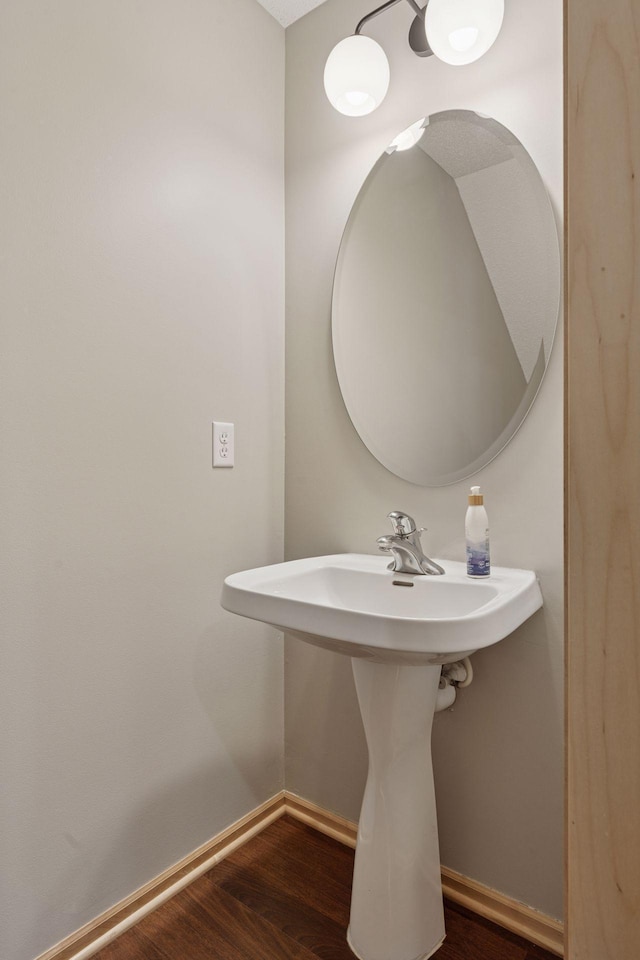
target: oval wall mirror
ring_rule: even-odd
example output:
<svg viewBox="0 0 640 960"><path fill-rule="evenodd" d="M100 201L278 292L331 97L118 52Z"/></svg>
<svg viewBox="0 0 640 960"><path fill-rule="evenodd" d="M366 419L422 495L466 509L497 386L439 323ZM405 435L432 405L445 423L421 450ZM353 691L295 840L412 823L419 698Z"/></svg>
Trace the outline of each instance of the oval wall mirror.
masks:
<svg viewBox="0 0 640 960"><path fill-rule="evenodd" d="M394 474L419 485L442 486L472 475L497 455L520 426L538 392L550 354L560 306L560 251L556 225L548 194L532 159L514 135L498 122L470 111L457 110L434 114L401 133L373 167L353 205L339 250L333 289L332 328L335 364L344 401L356 430L372 454Z"/></svg>

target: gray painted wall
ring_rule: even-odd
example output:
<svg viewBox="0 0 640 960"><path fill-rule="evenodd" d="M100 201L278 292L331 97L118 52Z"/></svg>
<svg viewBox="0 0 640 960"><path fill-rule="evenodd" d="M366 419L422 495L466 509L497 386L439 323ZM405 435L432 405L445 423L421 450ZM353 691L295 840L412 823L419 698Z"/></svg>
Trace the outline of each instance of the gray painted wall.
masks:
<svg viewBox="0 0 640 960"><path fill-rule="evenodd" d="M217 602L227 572L282 559L283 542L283 122L284 30L253 0L114 0L110 2L23 0L3 5L0 16L1 206L2 420L0 502L3 637L0 682L2 798L0 955L7 960L29 960L112 905L282 788L282 643L276 632L222 612ZM236 422L236 468L211 470L211 423L214 418Z"/></svg>
<svg viewBox="0 0 640 960"><path fill-rule="evenodd" d="M371 5L363 0L330 0L287 29L286 107L287 259L287 326L286 553L289 558L345 551L374 553L375 537L387 531L386 512L403 508L429 529L424 542L432 557L463 558L463 527L469 481L431 490L404 482L385 470L359 441L342 402L332 360L330 314L333 269L340 239L354 199L374 162L395 135L424 114L455 108L473 109L496 118L515 133L533 157L549 190L557 215L562 210L562 8L553 0L508 2L503 30L493 50L483 59L462 69L413 57L405 45L411 15L403 3L369 25L368 32L385 45L393 77L387 101L370 117L351 119L337 114L326 101L322 85L323 62L334 44L349 33ZM510 638L474 657L476 680L461 694L454 709L435 718L434 758L443 863L558 918L562 914L563 730L562 710L563 564L562 477L562 350L557 338L547 375L532 411L509 446L474 479L484 487L491 526L493 563L534 568L540 578L546 606ZM285 665L287 788L347 817L357 819L366 772L366 750L348 659L288 640Z"/></svg>

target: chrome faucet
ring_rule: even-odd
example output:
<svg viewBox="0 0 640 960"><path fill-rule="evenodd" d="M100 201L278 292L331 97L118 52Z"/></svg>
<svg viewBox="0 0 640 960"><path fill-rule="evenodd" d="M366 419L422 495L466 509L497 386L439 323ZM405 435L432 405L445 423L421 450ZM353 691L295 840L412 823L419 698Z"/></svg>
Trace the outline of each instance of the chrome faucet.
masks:
<svg viewBox="0 0 640 960"><path fill-rule="evenodd" d="M420 534L425 528L417 529L414 519L401 511L392 511L388 515L394 531L392 535L382 536L377 539L378 549L383 552L388 552L392 554L393 560L389 565L389 569L399 573L418 575L441 575L445 573L443 568L424 554L421 543Z"/></svg>

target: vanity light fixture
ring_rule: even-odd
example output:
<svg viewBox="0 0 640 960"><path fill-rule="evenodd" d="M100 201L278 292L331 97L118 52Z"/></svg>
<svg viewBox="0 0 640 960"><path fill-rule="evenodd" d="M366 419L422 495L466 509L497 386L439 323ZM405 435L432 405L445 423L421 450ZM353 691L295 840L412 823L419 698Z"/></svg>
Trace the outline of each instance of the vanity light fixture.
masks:
<svg viewBox="0 0 640 960"><path fill-rule="evenodd" d="M416 55L426 57L434 54L443 61L456 66L473 62L487 52L499 34L504 14L504 0L429 0L423 9L413 0L407 0L415 14L409 33L409 45ZM390 78L389 63L383 49L377 42L361 33L367 22L401 1L388 0L360 20L353 35L339 42L332 50L325 65L324 84L327 97L336 110L348 116L363 116L375 110L386 96Z"/></svg>

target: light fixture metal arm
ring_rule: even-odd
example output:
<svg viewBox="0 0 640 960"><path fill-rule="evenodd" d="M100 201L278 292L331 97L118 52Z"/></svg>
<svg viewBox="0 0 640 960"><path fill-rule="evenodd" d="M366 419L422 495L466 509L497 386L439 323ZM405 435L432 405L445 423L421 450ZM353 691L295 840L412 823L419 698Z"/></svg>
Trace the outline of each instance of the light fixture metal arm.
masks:
<svg viewBox="0 0 640 960"><path fill-rule="evenodd" d="M386 0L388 1L366 15L360 20L356 27L355 34L359 35L367 22L385 11L400 2L400 0ZM406 0L419 18L424 19L424 9L419 6L414 0Z"/></svg>
<svg viewBox="0 0 640 960"><path fill-rule="evenodd" d="M425 16L426 5L421 8L415 0L406 0L412 8L416 14L420 19L424 20Z"/></svg>

